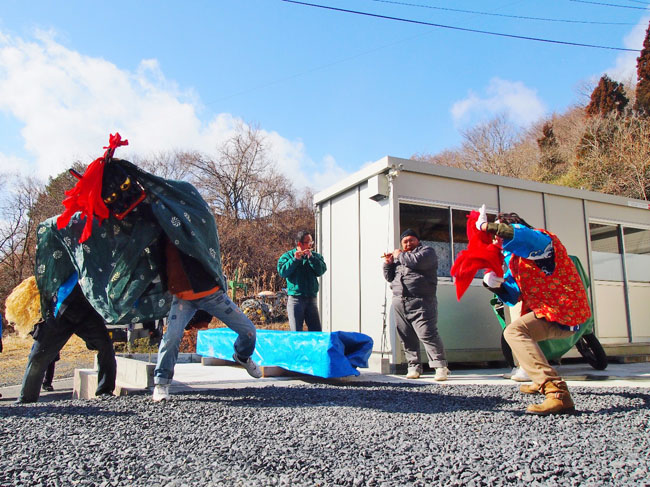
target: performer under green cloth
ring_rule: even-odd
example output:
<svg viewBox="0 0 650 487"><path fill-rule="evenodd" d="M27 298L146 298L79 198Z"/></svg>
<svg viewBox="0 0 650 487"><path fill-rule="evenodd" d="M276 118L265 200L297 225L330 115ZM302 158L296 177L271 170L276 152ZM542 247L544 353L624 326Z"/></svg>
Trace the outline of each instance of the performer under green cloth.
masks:
<svg viewBox="0 0 650 487"><path fill-rule="evenodd" d="M109 167L119 167L133 181L137 181L145 192L144 204L139 204L121 220L111 217L101 223L93 218L91 235L84 241L78 242L87 219L78 212L73 215L65 227L57 229L57 217L46 220L39 226L36 262L36 277L41 294L42 309L46 309L61 283L75 271L79 274L79 284L90 303L109 324L137 323L167 316L172 297L164 287L164 249L161 241L164 234L182 252L198 260L224 290L226 281L221 270L221 256L215 220L208 207L195 188L187 182L167 180L143 171L128 161L113 158Z"/></svg>

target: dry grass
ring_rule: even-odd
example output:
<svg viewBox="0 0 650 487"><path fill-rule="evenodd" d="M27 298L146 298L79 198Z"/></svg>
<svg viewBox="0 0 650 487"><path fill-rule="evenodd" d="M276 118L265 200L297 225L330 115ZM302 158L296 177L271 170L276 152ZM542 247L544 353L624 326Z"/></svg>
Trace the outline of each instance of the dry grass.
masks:
<svg viewBox="0 0 650 487"><path fill-rule="evenodd" d="M288 321L276 322L262 322L258 320L252 319L253 323L258 330L278 330L289 331L290 329ZM227 326L222 322L214 317L208 327L209 328L222 328Z"/></svg>
<svg viewBox="0 0 650 487"><path fill-rule="evenodd" d="M27 364L27 359L33 343L32 337L21 338L16 334L3 336L3 352L0 356L0 386L20 384ZM75 368L91 368L94 362L95 352L88 350L83 340L74 334L59 354L61 358L56 364L55 371L55 380L60 378L71 377Z"/></svg>

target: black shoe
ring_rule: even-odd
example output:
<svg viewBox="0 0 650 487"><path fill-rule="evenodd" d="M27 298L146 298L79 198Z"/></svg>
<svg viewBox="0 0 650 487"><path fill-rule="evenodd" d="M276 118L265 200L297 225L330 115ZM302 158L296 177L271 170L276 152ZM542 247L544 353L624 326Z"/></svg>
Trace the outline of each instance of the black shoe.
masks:
<svg viewBox="0 0 650 487"><path fill-rule="evenodd" d="M50 392L54 391L54 389L52 385L50 384L43 384L42 387L43 390L46 391Z"/></svg>

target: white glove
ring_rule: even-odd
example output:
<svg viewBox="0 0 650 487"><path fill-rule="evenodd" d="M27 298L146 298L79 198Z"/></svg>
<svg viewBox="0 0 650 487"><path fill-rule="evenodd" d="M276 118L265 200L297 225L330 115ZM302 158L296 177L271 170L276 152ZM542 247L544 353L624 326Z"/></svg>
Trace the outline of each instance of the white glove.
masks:
<svg viewBox="0 0 650 487"><path fill-rule="evenodd" d="M482 223L487 223L486 207L484 203L479 210L479 216L476 222L476 227L479 231L483 230L481 228Z"/></svg>
<svg viewBox="0 0 650 487"><path fill-rule="evenodd" d="M489 271L485 273L483 280L486 285L490 288L499 288L504 281L504 279L500 277L497 276L495 272L491 271Z"/></svg>

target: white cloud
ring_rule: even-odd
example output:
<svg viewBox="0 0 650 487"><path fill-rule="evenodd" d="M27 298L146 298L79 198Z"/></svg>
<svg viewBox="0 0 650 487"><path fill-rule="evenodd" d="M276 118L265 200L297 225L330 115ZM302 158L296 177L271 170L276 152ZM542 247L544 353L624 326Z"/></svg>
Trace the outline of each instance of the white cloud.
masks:
<svg viewBox="0 0 650 487"><path fill-rule="evenodd" d="M621 82L627 82L636 83L637 73L636 74L638 52L624 52L617 56L614 66L605 70L605 73L614 80ZM638 24L624 37L623 44L625 48L634 49L642 49L646 31L650 20L650 16L646 16L640 20Z"/></svg>
<svg viewBox="0 0 650 487"><path fill-rule="evenodd" d="M2 173L16 173L19 169L28 165L29 161L26 160L18 156L11 155L7 155L1 152L0 153L0 168L3 168Z"/></svg>
<svg viewBox="0 0 650 487"><path fill-rule="evenodd" d="M234 115L223 113L204 123L196 115L200 106L199 97L193 90L181 88L166 78L155 58L142 60L135 73L124 70L101 58L93 58L67 48L56 41L53 33L38 32L34 39L28 41L0 33L0 110L9 115L20 129L23 145L20 156L29 160L20 164L24 172L42 177L58 174L76 160L88 162L101 155L111 133L118 132L131 143L118 153L124 158L133 152L141 155L170 150L196 150L212 154L217 145L231 135L238 121ZM319 190L323 182L339 176L343 172L333 159L327 158L316 171L316 164L308 158L302 143L288 140L274 132L265 132L280 171L292 180L297 187L312 186ZM19 157L3 148L4 154L0 154L0 171L14 171Z"/></svg>
<svg viewBox="0 0 650 487"><path fill-rule="evenodd" d="M278 169L293 181L296 186L304 188L309 187L315 191L319 191L346 177L348 173L338 165L334 157L326 154L321 162L314 161L307 156L303 142L292 142L282 137L276 132L266 132L262 131L266 141L269 143L271 159L276 163Z"/></svg>
<svg viewBox="0 0 650 487"><path fill-rule="evenodd" d="M314 183L313 185L315 189L323 189L334 184L348 175L348 173L341 168L336 162L335 158L330 155L326 155L322 161L322 165L316 168L313 174L312 179Z"/></svg>
<svg viewBox="0 0 650 487"><path fill-rule="evenodd" d="M522 82L505 80L498 78L492 78L485 90L485 96L482 97L471 91L466 98L453 104L451 113L455 123L460 125L471 124L505 113L511 121L523 126L527 126L541 118L545 113L546 109L542 101L538 98L536 90L526 87Z"/></svg>

